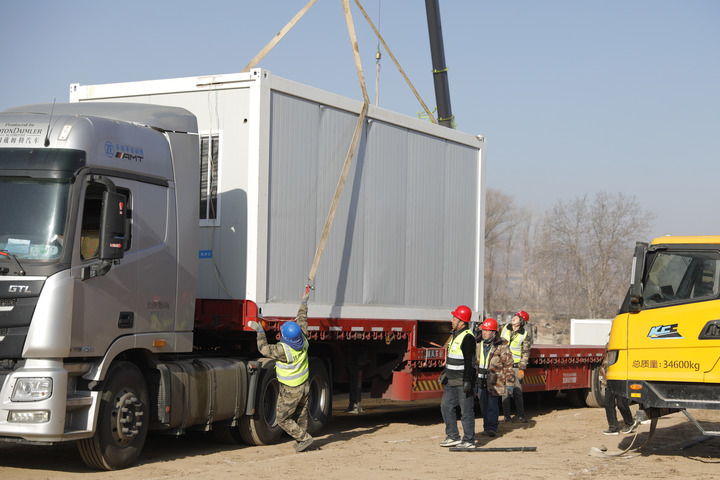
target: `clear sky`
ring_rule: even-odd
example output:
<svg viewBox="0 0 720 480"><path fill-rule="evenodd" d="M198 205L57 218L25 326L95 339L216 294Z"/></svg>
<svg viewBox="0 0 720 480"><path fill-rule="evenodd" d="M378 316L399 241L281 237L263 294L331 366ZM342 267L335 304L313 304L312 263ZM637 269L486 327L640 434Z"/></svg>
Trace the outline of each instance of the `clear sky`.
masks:
<svg viewBox="0 0 720 480"><path fill-rule="evenodd" d="M653 234L720 234L720 216L717 212L720 186L720 0L544 0L487 1L483 0L441 0L440 7L453 113L459 130L488 137L487 186L514 195L517 204L543 210L556 202L602 191L635 194L644 208L655 214ZM0 81L0 110L19 104L67 101L69 83L92 84L239 72L305 4L306 0L125 1L69 0L3 1L0 5L0 39L3 54ZM340 0L319 0L283 41L258 65L282 77L358 99L361 95ZM360 0L428 106L435 104L425 6L423 0ZM381 62L379 106L413 116L422 109L384 51ZM352 0L351 4L370 98L374 100L376 38Z"/></svg>

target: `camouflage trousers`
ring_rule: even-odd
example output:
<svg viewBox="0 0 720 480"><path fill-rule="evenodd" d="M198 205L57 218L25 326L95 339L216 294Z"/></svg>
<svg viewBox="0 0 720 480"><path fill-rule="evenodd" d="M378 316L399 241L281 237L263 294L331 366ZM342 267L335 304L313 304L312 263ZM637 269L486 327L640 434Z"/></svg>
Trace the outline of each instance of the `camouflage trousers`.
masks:
<svg viewBox="0 0 720 480"><path fill-rule="evenodd" d="M293 387L280 383L279 394L277 404L277 423L282 429L297 441L302 442L312 437L307 433L308 421L308 403L310 386L308 381L301 385Z"/></svg>

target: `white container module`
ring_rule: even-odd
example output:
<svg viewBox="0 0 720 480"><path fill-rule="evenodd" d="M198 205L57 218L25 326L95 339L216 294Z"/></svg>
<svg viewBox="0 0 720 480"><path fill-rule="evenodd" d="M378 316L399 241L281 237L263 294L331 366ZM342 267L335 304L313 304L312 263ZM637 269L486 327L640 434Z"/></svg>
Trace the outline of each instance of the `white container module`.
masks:
<svg viewBox="0 0 720 480"><path fill-rule="evenodd" d="M246 73L98 85L71 84L70 102L101 101L135 102L183 107L197 116L201 140L201 174L200 217L180 220L199 223L200 236L197 298L218 299L236 298L256 301L265 317L295 315L363 103L277 77L259 68ZM316 288L311 297L312 317L447 320L452 309L460 304L470 305L475 315L482 310L484 214L484 137L470 135L376 107L370 106L315 280Z"/></svg>

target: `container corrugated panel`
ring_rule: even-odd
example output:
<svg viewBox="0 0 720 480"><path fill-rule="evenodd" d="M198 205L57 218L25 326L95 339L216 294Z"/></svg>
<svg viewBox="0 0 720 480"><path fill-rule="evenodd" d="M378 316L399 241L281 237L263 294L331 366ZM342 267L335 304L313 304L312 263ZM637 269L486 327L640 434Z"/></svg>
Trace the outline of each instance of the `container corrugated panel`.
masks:
<svg viewBox="0 0 720 480"><path fill-rule="evenodd" d="M471 304L475 296L476 227L479 168L478 153L475 149L385 122L369 119L365 124L316 279L324 287L318 289L313 300L321 304L342 305L372 305L392 318L394 307L427 307L428 311L462 303ZM267 288L267 303L296 298L312 262L357 118L355 114L274 92L271 104L272 117L269 174L269 217Z"/></svg>

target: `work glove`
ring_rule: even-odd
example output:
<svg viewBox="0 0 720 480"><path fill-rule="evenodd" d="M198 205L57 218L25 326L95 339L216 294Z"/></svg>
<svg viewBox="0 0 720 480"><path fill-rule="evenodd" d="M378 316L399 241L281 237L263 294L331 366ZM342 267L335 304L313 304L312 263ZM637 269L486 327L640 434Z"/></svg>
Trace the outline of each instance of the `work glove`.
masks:
<svg viewBox="0 0 720 480"><path fill-rule="evenodd" d="M466 394L468 394L472 392L472 383L470 382L464 382L463 385L463 392Z"/></svg>
<svg viewBox="0 0 720 480"><path fill-rule="evenodd" d="M508 395L512 396L513 395L514 387L515 386L507 385L506 388Z"/></svg>
<svg viewBox="0 0 720 480"><path fill-rule="evenodd" d="M257 322L253 321L249 321L247 325L256 332L259 333L264 333L264 330L261 324Z"/></svg>
<svg viewBox="0 0 720 480"><path fill-rule="evenodd" d="M524 370L518 370L518 372L517 376L519 381L521 381L524 377Z"/></svg>

